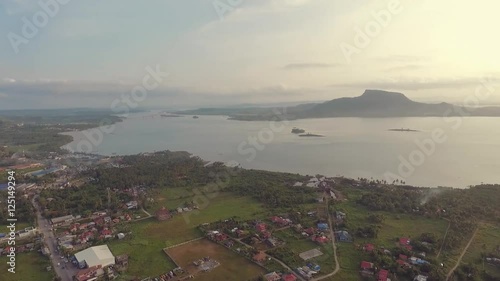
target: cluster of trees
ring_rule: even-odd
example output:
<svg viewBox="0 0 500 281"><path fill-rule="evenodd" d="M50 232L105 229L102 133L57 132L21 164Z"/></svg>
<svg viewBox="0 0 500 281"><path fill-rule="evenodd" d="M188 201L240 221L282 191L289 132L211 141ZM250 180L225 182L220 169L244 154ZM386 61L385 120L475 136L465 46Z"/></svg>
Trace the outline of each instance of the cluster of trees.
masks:
<svg viewBox="0 0 500 281"><path fill-rule="evenodd" d="M51 218L70 214L86 216L96 211L108 209L108 194L107 190L95 185L88 185L83 187L72 187L64 189L47 189L42 191L38 200L40 204L45 211L44 216ZM112 212L116 212L123 206L123 202L126 202L132 199L127 194L110 192L110 202L109 207Z"/></svg>
<svg viewBox="0 0 500 281"><path fill-rule="evenodd" d="M480 185L471 187L468 189L458 189L446 190L430 199L424 206L428 213L437 213L450 221L450 230L444 244L444 249L453 249L469 238L477 227L478 221L488 221L496 224L500 224L500 195L500 185Z"/></svg>
<svg viewBox="0 0 500 281"><path fill-rule="evenodd" d="M296 266L303 265L303 261L299 258L297 253L286 247L278 247L266 252L268 254L276 258L281 261L290 266Z"/></svg>
<svg viewBox="0 0 500 281"><path fill-rule="evenodd" d="M205 167L205 163L198 157L192 157L188 152L176 152L164 151L152 154L127 156L123 157L119 167L114 168L102 167L86 172L85 176L94 179L96 185L103 187L111 187L120 189L124 189L139 186L146 186L150 188L178 187L191 186L203 186L209 183L216 181L216 177L225 167L216 164Z"/></svg>
<svg viewBox="0 0 500 281"><path fill-rule="evenodd" d="M358 227L355 232L355 235L362 238L377 238L379 232L380 226L374 225L369 225L362 227Z"/></svg>
<svg viewBox="0 0 500 281"><path fill-rule="evenodd" d="M28 198L17 196L16 199L16 205L15 214L18 221L19 222L34 223L35 219L34 210L32 205ZM8 210L8 194L7 190L2 190L0 193L0 222L6 222L9 217Z"/></svg>
<svg viewBox="0 0 500 281"><path fill-rule="evenodd" d="M397 187L382 187L370 189L370 191L362 195L360 199L357 202L371 210L378 211L400 212L409 213L420 206L420 200L422 191L413 188Z"/></svg>
<svg viewBox="0 0 500 281"><path fill-rule="evenodd" d="M0 147L8 146L9 148L0 152L0 158L10 156L15 152L19 150L23 150L31 157L35 158L46 157L49 152L54 152L63 153L65 152L59 148L73 140L70 136L62 135L59 133L74 130L82 130L100 126L103 120L107 120L107 125L122 120L118 117L114 116L109 112L63 111L12 111L7 115L0 115L0 134L2 137L0 140Z"/></svg>
<svg viewBox="0 0 500 281"><path fill-rule="evenodd" d="M292 208L297 207L301 204L314 202L315 194L314 190L307 188L291 188L286 184L300 178L300 176L292 174L278 173L264 171L250 170L241 170L235 178L234 176L226 190L234 192L241 195L251 196L270 207L275 208Z"/></svg>

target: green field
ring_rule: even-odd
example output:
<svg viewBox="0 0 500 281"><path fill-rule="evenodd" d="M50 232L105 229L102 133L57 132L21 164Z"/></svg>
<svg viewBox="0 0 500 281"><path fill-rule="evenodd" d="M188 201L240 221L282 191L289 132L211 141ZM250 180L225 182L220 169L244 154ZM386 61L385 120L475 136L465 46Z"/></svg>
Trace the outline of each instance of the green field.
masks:
<svg viewBox="0 0 500 281"><path fill-rule="evenodd" d="M20 254L16 256L16 273L14 274L8 272L7 257L4 256L0 258L0 276L2 281L51 281L53 278L52 272L47 272L46 267L50 265L49 260L38 253L34 252L35 253L26 253Z"/></svg>
<svg viewBox="0 0 500 281"><path fill-rule="evenodd" d="M469 263L478 265L479 268L483 269L484 264L484 270L493 275L500 278L500 267L495 267L483 262L481 255L493 252L500 246L500 227L494 225L488 224L481 224L479 230L474 239L467 252L462 260L462 263Z"/></svg>
<svg viewBox="0 0 500 281"><path fill-rule="evenodd" d="M144 269L148 268L147 272L152 276L161 274L174 268L174 264L167 258L162 249L166 247L171 246L203 236L197 228L197 226L203 223L216 221L234 216L238 216L242 219L248 219L268 216L267 210L262 208L260 204L254 200L247 197L238 197L232 194L226 193L221 193L216 197L211 199L207 207L199 211L199 213L193 212L188 216L178 215L167 221L160 222L153 218L143 221L130 224L131 237L121 240L112 241L109 245L114 255L126 254L130 255L128 275L135 276L144 277ZM165 204L169 205L169 200L164 200Z"/></svg>

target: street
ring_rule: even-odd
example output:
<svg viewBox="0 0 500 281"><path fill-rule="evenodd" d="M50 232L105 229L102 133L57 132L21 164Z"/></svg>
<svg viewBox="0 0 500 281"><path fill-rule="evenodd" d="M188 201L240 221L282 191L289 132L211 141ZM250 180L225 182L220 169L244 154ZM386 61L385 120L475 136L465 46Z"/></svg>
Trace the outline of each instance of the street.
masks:
<svg viewBox="0 0 500 281"><path fill-rule="evenodd" d="M78 270L73 264L69 263L65 263L60 257L60 255L57 249L57 240L52 231L50 222L43 217L39 206L36 202L37 195L32 199L32 203L36 211L37 221L38 227L38 231L43 234L43 239L44 243L50 251L50 257L53 267L55 271L56 275L60 277L62 281L72 281L74 276ZM64 269L62 268L64 265Z"/></svg>

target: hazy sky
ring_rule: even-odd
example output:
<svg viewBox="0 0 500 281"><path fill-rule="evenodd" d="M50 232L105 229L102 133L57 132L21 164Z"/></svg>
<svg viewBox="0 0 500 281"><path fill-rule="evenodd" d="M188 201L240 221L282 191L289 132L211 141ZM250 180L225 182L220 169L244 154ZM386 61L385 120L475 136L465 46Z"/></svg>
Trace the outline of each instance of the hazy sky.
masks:
<svg viewBox="0 0 500 281"><path fill-rule="evenodd" d="M128 95L147 75L146 67L159 68L170 75L159 86L149 91L141 106L190 107L253 103L316 101L361 94L366 87L399 91L418 101L444 101L460 103L474 92L482 77L488 77L498 90L483 104L500 104L500 39L498 35L500 2L496 0L463 1L441 0L375 0L150 0L146 1L128 0L63 0L49 17L39 3L58 3L53 0L0 0L0 109L17 108L48 108L86 106L107 107L121 94ZM39 30L33 32L27 26L32 24ZM346 50L352 54L346 57Z"/></svg>

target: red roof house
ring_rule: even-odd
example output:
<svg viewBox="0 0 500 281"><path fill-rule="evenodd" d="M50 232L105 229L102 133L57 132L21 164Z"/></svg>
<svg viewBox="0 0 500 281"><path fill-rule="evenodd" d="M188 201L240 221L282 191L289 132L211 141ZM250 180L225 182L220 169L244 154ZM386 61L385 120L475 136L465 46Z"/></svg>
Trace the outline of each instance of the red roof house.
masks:
<svg viewBox="0 0 500 281"><path fill-rule="evenodd" d="M410 245L411 240L409 238L403 237L399 239L400 246L401 245Z"/></svg>
<svg viewBox="0 0 500 281"><path fill-rule="evenodd" d="M372 244L366 244L363 249L368 252L372 252L375 248L376 247Z"/></svg>
<svg viewBox="0 0 500 281"><path fill-rule="evenodd" d="M381 281L387 281L389 272L386 270L382 270L384 269L380 270L378 274L378 279L376 280Z"/></svg>
<svg viewBox="0 0 500 281"><path fill-rule="evenodd" d="M282 280L285 281L296 281L297 279L295 275L293 274L286 274L282 276Z"/></svg>
<svg viewBox="0 0 500 281"><path fill-rule="evenodd" d="M368 270L373 269L374 265L375 264L366 261L362 261L360 266L361 270Z"/></svg>
<svg viewBox="0 0 500 281"><path fill-rule="evenodd" d="M264 223L260 223L256 225L256 230L260 232L262 232L266 231L266 224Z"/></svg>

